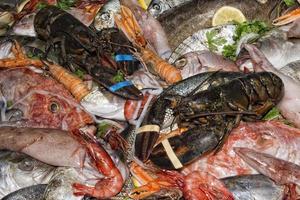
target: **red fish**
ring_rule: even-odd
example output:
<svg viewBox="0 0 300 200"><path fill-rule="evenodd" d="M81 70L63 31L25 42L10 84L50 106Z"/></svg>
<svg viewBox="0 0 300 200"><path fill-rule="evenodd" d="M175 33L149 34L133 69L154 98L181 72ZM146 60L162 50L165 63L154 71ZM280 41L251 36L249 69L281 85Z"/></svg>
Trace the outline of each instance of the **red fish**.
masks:
<svg viewBox="0 0 300 200"><path fill-rule="evenodd" d="M66 130L75 130L88 124L93 123L93 119L78 103L64 87L53 79L47 76L33 72L29 69L23 68L19 69L13 69L1 71L0 78L1 92L3 96L2 100L13 103L8 109L12 108L21 110L23 113L22 120L26 120L27 126L45 128L56 128Z"/></svg>

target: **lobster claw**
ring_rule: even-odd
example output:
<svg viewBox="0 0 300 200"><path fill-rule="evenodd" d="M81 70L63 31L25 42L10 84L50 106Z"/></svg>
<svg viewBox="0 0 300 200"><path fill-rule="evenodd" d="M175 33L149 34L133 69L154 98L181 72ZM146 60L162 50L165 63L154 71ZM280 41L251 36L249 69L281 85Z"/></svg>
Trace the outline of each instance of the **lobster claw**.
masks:
<svg viewBox="0 0 300 200"><path fill-rule="evenodd" d="M137 131L137 134L135 144L135 154L138 158L144 162L147 161L151 153L156 142L159 137L159 133L163 125L168 111L166 108L169 108L171 103L170 101L165 101L165 99L161 97L160 97L156 99L156 100L150 107L145 117L141 126Z"/></svg>
<svg viewBox="0 0 300 200"><path fill-rule="evenodd" d="M150 156L150 160L156 165L165 169L178 169L191 162L199 157L205 153L213 151L219 144L224 132L220 130L209 128L195 127L175 136L163 141L156 146L153 150Z"/></svg>

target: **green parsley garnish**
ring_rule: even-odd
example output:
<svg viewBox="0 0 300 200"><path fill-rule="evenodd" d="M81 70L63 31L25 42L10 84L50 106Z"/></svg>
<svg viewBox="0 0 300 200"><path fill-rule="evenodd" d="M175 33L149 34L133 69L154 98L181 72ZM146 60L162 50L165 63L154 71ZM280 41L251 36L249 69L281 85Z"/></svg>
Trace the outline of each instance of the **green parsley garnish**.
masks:
<svg viewBox="0 0 300 200"><path fill-rule="evenodd" d="M283 0L285 4L289 7L294 6L296 4L295 0Z"/></svg>
<svg viewBox="0 0 300 200"><path fill-rule="evenodd" d="M45 6L49 5L44 2L39 2L36 7L38 8L36 9L41 9L47 7Z"/></svg>
<svg viewBox="0 0 300 200"><path fill-rule="evenodd" d="M106 133L110 126L109 124L105 122L102 122L98 124L97 129L98 127L97 132L97 136L98 138L103 137Z"/></svg>
<svg viewBox="0 0 300 200"><path fill-rule="evenodd" d="M279 112L278 108L274 107L263 117L263 120L272 120L280 117L281 116L280 114L280 110Z"/></svg>
<svg viewBox="0 0 300 200"><path fill-rule="evenodd" d="M13 105L13 101L12 100L8 100L7 102L7 106L8 108L12 106Z"/></svg>
<svg viewBox="0 0 300 200"><path fill-rule="evenodd" d="M218 31L214 29L215 30L213 30L206 32L206 35L208 47L210 51L215 52L219 49L216 47L224 44L225 44L227 40L225 38L221 37L217 37Z"/></svg>
<svg viewBox="0 0 300 200"><path fill-rule="evenodd" d="M246 22L240 23L235 22L237 26L235 32L234 37L233 35L234 44L230 45L225 45L222 52L223 56L228 58L232 60L236 60L236 51L237 45L240 39L244 36L250 33L253 33L257 34L261 36L271 29L270 28L265 22L259 21L254 21L250 22Z"/></svg>
<svg viewBox="0 0 300 200"><path fill-rule="evenodd" d="M77 69L74 73L75 75L81 79L83 79L83 78L85 74L84 72L79 69Z"/></svg>
<svg viewBox="0 0 300 200"><path fill-rule="evenodd" d="M76 1L77 0L60 0L58 1L57 2L57 7L59 7L61 9L66 10L75 5Z"/></svg>
<svg viewBox="0 0 300 200"><path fill-rule="evenodd" d="M113 82L115 82L116 83L121 82L125 80L124 75L120 70L118 70L116 75L112 78Z"/></svg>

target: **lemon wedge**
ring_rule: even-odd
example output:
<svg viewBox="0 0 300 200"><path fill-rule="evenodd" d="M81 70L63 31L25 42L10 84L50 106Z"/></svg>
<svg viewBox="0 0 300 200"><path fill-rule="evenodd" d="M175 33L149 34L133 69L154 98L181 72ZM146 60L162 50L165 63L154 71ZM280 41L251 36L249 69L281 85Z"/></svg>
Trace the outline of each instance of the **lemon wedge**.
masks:
<svg viewBox="0 0 300 200"><path fill-rule="evenodd" d="M138 0L138 2L143 9L146 10L147 10L147 8L149 4L148 2L148 5L146 0Z"/></svg>
<svg viewBox="0 0 300 200"><path fill-rule="evenodd" d="M236 21L240 23L246 21L246 19L244 15L239 9L229 6L224 6L217 10L213 17L212 21L212 25L215 26L222 25L230 23L228 22Z"/></svg>

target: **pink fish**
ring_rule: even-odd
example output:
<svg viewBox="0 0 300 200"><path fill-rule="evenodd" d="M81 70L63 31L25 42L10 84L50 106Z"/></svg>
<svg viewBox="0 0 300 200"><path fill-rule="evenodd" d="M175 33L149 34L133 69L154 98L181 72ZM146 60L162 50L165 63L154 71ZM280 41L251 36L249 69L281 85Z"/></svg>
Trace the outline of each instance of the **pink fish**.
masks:
<svg viewBox="0 0 300 200"><path fill-rule="evenodd" d="M254 174L258 173L255 169L251 168L245 161L234 152L234 147L244 147L254 149L257 151L269 154L273 156L293 163L299 165L300 163L300 155L299 151L300 141L300 130L289 126L277 121L268 121L270 122L241 123L239 127L235 128L229 136L222 149L214 155L213 153L203 157L194 162L182 170L183 174L188 174L194 171L198 170L209 173L218 178L222 178L239 175L250 174Z"/></svg>

